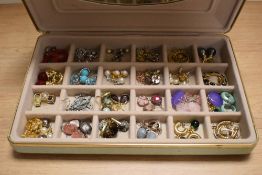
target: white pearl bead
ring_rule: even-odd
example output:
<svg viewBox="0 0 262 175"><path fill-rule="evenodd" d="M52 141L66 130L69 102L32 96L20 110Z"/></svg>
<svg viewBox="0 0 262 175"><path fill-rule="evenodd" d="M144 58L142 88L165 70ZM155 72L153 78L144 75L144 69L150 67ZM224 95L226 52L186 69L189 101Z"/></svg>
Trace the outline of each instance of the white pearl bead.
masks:
<svg viewBox="0 0 262 175"><path fill-rule="evenodd" d="M112 51L111 49L107 49L107 51L105 51L109 54L113 52Z"/></svg>
<svg viewBox="0 0 262 175"><path fill-rule="evenodd" d="M110 76L111 72L108 70L107 69L104 73L105 76L108 77Z"/></svg>
<svg viewBox="0 0 262 175"><path fill-rule="evenodd" d="M123 77L127 77L129 73L127 72L129 71L123 70L122 69L121 74Z"/></svg>
<svg viewBox="0 0 262 175"><path fill-rule="evenodd" d="M119 76L120 75L120 71L118 70L114 70L113 73L115 76Z"/></svg>
<svg viewBox="0 0 262 175"><path fill-rule="evenodd" d="M125 83L125 79L123 77L119 77L121 78L118 78L117 83L121 85Z"/></svg>
<svg viewBox="0 0 262 175"><path fill-rule="evenodd" d="M174 79L173 84L175 85L179 85L180 81L179 83L179 79Z"/></svg>

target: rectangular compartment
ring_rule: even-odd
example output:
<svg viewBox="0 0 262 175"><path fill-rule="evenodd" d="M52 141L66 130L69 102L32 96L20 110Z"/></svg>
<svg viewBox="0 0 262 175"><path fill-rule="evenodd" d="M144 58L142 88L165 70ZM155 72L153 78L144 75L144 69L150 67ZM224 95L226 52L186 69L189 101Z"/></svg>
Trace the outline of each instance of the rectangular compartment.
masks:
<svg viewBox="0 0 262 175"><path fill-rule="evenodd" d="M171 85L199 85L202 78L198 70L197 72L197 69L199 68L194 65L187 65L185 66L184 64L180 65L178 64L174 64L176 65L170 65L168 66L169 74L169 84ZM181 81L182 81L184 76L187 76L188 78L188 82L186 81L185 80L186 84L182 83ZM178 79L180 83L178 84L176 83L175 79ZM182 70L180 73L180 69ZM185 74L190 73L187 75ZM178 77L181 76L181 78ZM178 76L173 76L176 75Z"/></svg>
<svg viewBox="0 0 262 175"><path fill-rule="evenodd" d="M49 111L56 111L60 109L61 101L60 97L61 91L56 89L33 89L32 97L27 99L29 100L26 102L29 103L31 107L31 110L36 112ZM46 96L54 96L55 98L54 103L50 103L44 100L44 102L41 98L42 95ZM40 106L37 105L36 106L34 101L39 99L40 97L41 101ZM49 100L52 101L54 100ZM53 97L49 97L51 98Z"/></svg>
<svg viewBox="0 0 262 175"><path fill-rule="evenodd" d="M172 131L174 132L174 139L196 139L194 136L195 133L201 137L199 138L197 138L197 140L200 139L207 139L208 137L208 132L207 127L209 127L205 121L205 117L203 116L198 116L198 117L191 115L187 115L189 116L174 116L173 119L173 127L174 127ZM192 129L191 123L193 120L197 120L199 123L199 127L196 129ZM193 131L191 135L189 132L179 132L181 131L185 131L184 128L188 130L191 129ZM182 133L181 138L179 138L179 134ZM176 135L175 129L178 133ZM182 123L182 126L180 126L180 123ZM184 127L183 125L184 123ZM189 134L186 134L187 133Z"/></svg>
<svg viewBox="0 0 262 175"><path fill-rule="evenodd" d="M229 66L225 65L213 65L215 66L201 67L202 73L202 82L203 80L203 76L208 77L207 73L214 73L212 72L218 73L225 76L227 84L224 86L234 86L236 82L236 80L233 72L231 71L233 71ZM209 78L211 81L216 83L217 81L216 76L213 76ZM223 86L225 85L221 85L219 86ZM211 84L210 86L212 86Z"/></svg>
<svg viewBox="0 0 262 175"><path fill-rule="evenodd" d="M62 117L61 115L61 120L59 124L59 128L57 136L61 139L91 139L93 134L93 116L87 115L63 115ZM81 126L81 122L87 122L92 127L91 132L92 133L85 134L85 137L83 138L72 138L72 135L69 135L69 133L65 134L62 128L63 128L64 125L70 123L70 120L72 124L73 123L75 122L71 120L78 120ZM80 128L78 127L77 126L77 130L81 132Z"/></svg>
<svg viewBox="0 0 262 175"><path fill-rule="evenodd" d="M160 127L161 129L159 134L157 134L156 138L147 138L150 136L146 136L145 138L140 138L136 137L136 139L138 139L140 141L146 140L147 141L153 142L157 140L167 140L165 139L170 138L169 128L167 127L170 126L166 123L168 123L167 116L161 116L163 115L156 116L148 115L144 114L146 115L140 115L136 116L136 133L135 131L136 136L137 136L139 128L141 128L142 125L143 127L143 122L149 122L156 121L160 123Z"/></svg>
<svg viewBox="0 0 262 175"><path fill-rule="evenodd" d="M212 116L211 118L212 128L213 126L213 124L217 124L221 122L222 121L229 121L237 123L239 128L239 137L235 139L232 139L216 138L214 134L214 130L213 133L212 138L214 139L221 140L225 142L229 142L229 140L235 140L235 141L240 139L249 139L251 135L250 131L247 124L246 118L240 115L236 116L224 115L219 115L217 116ZM230 126L230 128L232 131L230 132L233 132L233 130ZM225 126L224 129L226 129ZM227 125L229 126L231 125ZM213 130L213 128L211 129Z"/></svg>
<svg viewBox="0 0 262 175"><path fill-rule="evenodd" d="M86 89L79 89L69 88L67 89L62 91L63 93L63 97L61 100L61 106L62 110L67 111L90 111L97 110L98 108L98 106L96 102L96 93L98 93L94 90ZM82 98L82 97L86 97L87 98ZM81 102L81 106L80 104Z"/></svg>
<svg viewBox="0 0 262 175"><path fill-rule="evenodd" d="M132 102L136 104L136 108L135 109L136 111L147 112L155 112L166 111L168 110L167 106L168 106L167 98L166 97L165 98L166 94L165 90L153 89L142 89L138 90L137 88L136 93L136 98L134 102ZM157 96L161 98L161 105L155 104L157 105L154 105L154 101L152 104L152 97L155 97L153 96ZM147 106L146 104L154 106L154 110L150 111L144 111L144 109L143 108ZM141 105L140 103L141 100ZM160 101L159 99L158 101ZM144 98L145 97L147 98Z"/></svg>
<svg viewBox="0 0 262 175"><path fill-rule="evenodd" d="M97 130L97 134L96 137L97 139L101 139L106 141L107 140L118 140L118 139L122 140L126 140L132 137L131 136L130 126L129 125L129 129L127 131L123 132L119 129L118 130L116 134L117 135L111 138L108 138L102 137L102 131L103 127L102 126L101 121L105 121L104 120L112 118L120 122L125 121L127 121L129 124L130 125L130 116L122 115L117 116L109 115L100 115L102 116L98 116L98 125L96 126Z"/></svg>

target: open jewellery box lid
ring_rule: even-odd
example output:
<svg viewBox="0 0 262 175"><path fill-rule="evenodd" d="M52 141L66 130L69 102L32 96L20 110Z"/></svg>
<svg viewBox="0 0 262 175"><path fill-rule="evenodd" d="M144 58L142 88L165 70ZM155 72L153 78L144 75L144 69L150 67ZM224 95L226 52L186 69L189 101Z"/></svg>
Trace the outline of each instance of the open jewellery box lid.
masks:
<svg viewBox="0 0 262 175"><path fill-rule="evenodd" d="M230 30L243 5L246 0L23 0L34 23L39 31L46 32L104 32L127 33L136 33L151 34L155 32L160 33L225 33Z"/></svg>

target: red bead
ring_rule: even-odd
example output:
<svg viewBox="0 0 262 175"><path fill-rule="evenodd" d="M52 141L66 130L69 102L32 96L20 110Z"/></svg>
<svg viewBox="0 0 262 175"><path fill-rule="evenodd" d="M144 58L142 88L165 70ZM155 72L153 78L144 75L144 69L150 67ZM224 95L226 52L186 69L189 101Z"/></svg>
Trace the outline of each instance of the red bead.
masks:
<svg viewBox="0 0 262 175"><path fill-rule="evenodd" d="M50 47L52 48L47 49L45 53L44 52L43 62L52 62L50 63L55 62L66 62L68 57L68 54L66 50L62 49L57 49L54 47Z"/></svg>
<svg viewBox="0 0 262 175"><path fill-rule="evenodd" d="M38 80L41 81L45 81L45 83L48 79L48 77L46 73L47 72L40 72L38 75Z"/></svg>
<svg viewBox="0 0 262 175"><path fill-rule="evenodd" d="M46 85L46 81L44 81L38 80L36 83L36 85Z"/></svg>
<svg viewBox="0 0 262 175"><path fill-rule="evenodd" d="M162 102L162 97L158 95L153 95L151 98L151 103L157 106L161 106Z"/></svg>

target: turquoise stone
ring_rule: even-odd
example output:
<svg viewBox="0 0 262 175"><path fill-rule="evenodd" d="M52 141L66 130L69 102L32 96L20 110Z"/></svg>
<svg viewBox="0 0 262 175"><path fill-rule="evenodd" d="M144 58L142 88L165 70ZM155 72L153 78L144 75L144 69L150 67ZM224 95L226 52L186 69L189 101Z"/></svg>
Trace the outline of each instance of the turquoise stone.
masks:
<svg viewBox="0 0 262 175"><path fill-rule="evenodd" d="M86 84L87 76L80 76L80 84Z"/></svg>
<svg viewBox="0 0 262 175"><path fill-rule="evenodd" d="M87 68L83 68L80 72L81 77L82 76L84 76L88 77L89 76L89 72L90 72Z"/></svg>

